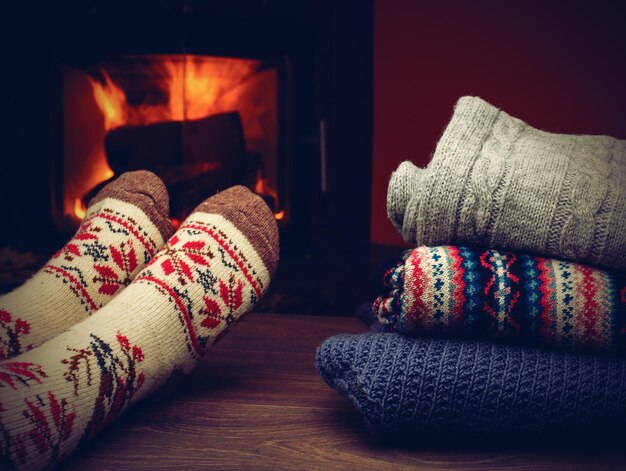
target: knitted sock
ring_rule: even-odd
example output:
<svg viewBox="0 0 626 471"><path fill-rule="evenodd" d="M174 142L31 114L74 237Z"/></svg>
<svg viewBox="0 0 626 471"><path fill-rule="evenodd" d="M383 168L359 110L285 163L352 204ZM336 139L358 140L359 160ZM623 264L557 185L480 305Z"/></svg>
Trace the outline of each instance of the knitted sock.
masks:
<svg viewBox="0 0 626 471"><path fill-rule="evenodd" d="M319 373L330 386L336 389L359 410L371 431L385 438L410 440L416 446L429 439L449 441L456 438L463 444L472 439L505 439L521 438L526 442L534 439L569 435L580 438L608 431L614 424L623 426L626 421L626 363L621 359L508 346L479 342L408 338L395 333L368 333L359 335L340 335L328 339L318 348L316 361Z"/></svg>
<svg viewBox="0 0 626 471"><path fill-rule="evenodd" d="M154 391L175 371L188 372L211 345L258 302L266 290L278 262L278 231L274 216L263 200L244 187L234 187L209 199L200 205L128 287L97 313L46 343L12 360L0 363L0 454L6 466L35 469L53 464L95 434L130 405Z"/></svg>
<svg viewBox="0 0 626 471"><path fill-rule="evenodd" d="M619 352L626 352L626 272L609 272L588 266L524 254L451 246L437 247L418 247L409 254L405 261L388 270L384 277L389 291L375 300L373 310L379 321L393 331L407 335L433 334L495 339L554 347Z"/></svg>
<svg viewBox="0 0 626 471"><path fill-rule="evenodd" d="M173 231L168 217L169 203L166 188L157 176L147 171L137 171L123 174L113 182L104 187L91 201L85 217L73 238L36 274L23 285L9 294L0 297L0 359L6 359L33 348L58 334L103 306L125 286L129 284L132 279L153 256Z"/></svg>
<svg viewBox="0 0 626 471"><path fill-rule="evenodd" d="M451 120L437 146L431 162L424 170L408 162L403 162L390 178L387 201L388 215L405 240L414 245L434 246L452 244L471 244L511 250L530 251L556 258L582 262L610 268L626 268L626 142L603 136L582 136L553 134L537 130L478 98L465 96L458 101Z"/></svg>

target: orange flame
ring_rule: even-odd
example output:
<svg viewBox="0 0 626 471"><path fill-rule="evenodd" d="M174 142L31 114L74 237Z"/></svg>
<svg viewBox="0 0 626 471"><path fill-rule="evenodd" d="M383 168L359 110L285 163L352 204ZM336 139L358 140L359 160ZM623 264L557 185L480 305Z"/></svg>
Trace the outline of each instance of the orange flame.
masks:
<svg viewBox="0 0 626 471"><path fill-rule="evenodd" d="M285 215L285 211L283 210L277 211L279 206L279 198L277 193L268 185L267 181L263 177L260 168L257 172L257 179L254 188L254 192L261 196L269 196L273 200L274 206L274 215L277 220L283 219Z"/></svg>
<svg viewBox="0 0 626 471"><path fill-rule="evenodd" d="M85 217L87 208L80 198L76 198L74 202L74 213L77 218L82 220Z"/></svg>
<svg viewBox="0 0 626 471"><path fill-rule="evenodd" d="M240 111L248 151L276 153L276 137L277 118L276 114L267 115L266 109L275 109L277 99L275 85L278 79L276 69L261 69L262 62L257 60L181 55L166 56L142 56L131 65L133 74L146 76L152 88L156 87L159 99L137 104L128 102L132 88L124 88L114 81L117 77L111 68L112 78L107 71L101 69L101 79L87 78L95 104L102 114L104 129L100 128L98 140L103 141L92 150L94 158L77 163L83 167L84 178L66 178L73 186L65 198L65 211L80 220L84 217L86 210L81 198L90 189L114 176L106 160L103 145L105 132L127 125L144 125L166 121L177 121L199 119L222 112ZM279 204L278 195L259 174L256 185L258 192L273 199L275 209ZM278 220L285 216L284 210L274 214Z"/></svg>
<svg viewBox="0 0 626 471"><path fill-rule="evenodd" d="M153 76L160 79L159 86L168 98L166 103L154 104L145 103L133 106L129 105L126 94L118 85L113 82L106 71L102 71L104 84L90 77L94 98L105 118L105 127L107 131L125 125L143 125L164 121L198 119L220 112L238 110L239 94L229 93L258 70L262 62L253 60L192 56L153 56L154 66Z"/></svg>
<svg viewBox="0 0 626 471"><path fill-rule="evenodd" d="M125 124L126 120L125 113L127 106L126 96L123 90L114 84L106 71L102 71L104 82L103 84L91 78L90 81L93 88L93 95L96 102L103 114L105 122L105 130L110 130Z"/></svg>
<svg viewBox="0 0 626 471"><path fill-rule="evenodd" d="M104 166L100 166L97 172L93 173L93 181L95 182L94 186L100 184L100 183L110 179L114 176L114 172L110 169L103 159ZM73 215L79 220L83 220L86 214L87 208L82 198L75 198L73 208Z"/></svg>

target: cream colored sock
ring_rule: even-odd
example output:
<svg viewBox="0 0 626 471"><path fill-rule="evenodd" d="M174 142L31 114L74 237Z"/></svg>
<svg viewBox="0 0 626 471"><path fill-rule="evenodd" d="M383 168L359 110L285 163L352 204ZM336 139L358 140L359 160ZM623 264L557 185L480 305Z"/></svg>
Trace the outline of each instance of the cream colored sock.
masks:
<svg viewBox="0 0 626 471"><path fill-rule="evenodd" d="M130 283L132 279L154 255L172 233L169 217L169 201L165 186L157 176L147 171L137 171L124 174L103 188L90 203L86 215L74 237L36 274L22 286L0 298L0 359L6 359L33 348L62 332L74 324L86 318L113 298L122 288Z"/></svg>

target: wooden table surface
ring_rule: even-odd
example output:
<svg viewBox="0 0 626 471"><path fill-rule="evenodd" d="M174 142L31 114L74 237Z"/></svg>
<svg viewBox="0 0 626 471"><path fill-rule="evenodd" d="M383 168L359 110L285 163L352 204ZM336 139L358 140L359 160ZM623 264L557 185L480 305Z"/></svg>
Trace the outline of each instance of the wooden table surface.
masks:
<svg viewBox="0 0 626 471"><path fill-rule="evenodd" d="M626 452L618 450L581 450L539 451L528 450L502 451L454 448L443 449L415 448L410 450L381 445L371 438L356 411L321 380L314 367L314 350L326 337L340 333L366 331L365 326L355 319L254 313L250 315L211 350L190 376L182 380L177 387L138 404L105 430L88 446L68 460L62 468L72 470L99 469L122 470L166 469L257 470L329 470L338 469L361 470L448 469L471 470L498 469L516 470L563 469L626 469Z"/></svg>

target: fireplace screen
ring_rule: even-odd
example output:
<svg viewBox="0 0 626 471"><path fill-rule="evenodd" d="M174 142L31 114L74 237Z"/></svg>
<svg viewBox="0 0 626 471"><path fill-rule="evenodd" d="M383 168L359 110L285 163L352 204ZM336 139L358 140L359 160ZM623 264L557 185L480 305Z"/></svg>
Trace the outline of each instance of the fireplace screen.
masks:
<svg viewBox="0 0 626 471"><path fill-rule="evenodd" d="M147 169L159 175L167 185L170 194L172 217L183 219L196 205L210 195L235 184L247 185L266 200L279 220L286 220L287 209L280 194L280 79L279 68L260 60L184 55L125 55L108 58L96 67L86 70L67 67L63 70L64 141L63 146L63 214L77 221L84 216L86 203L106 183L125 171Z"/></svg>

